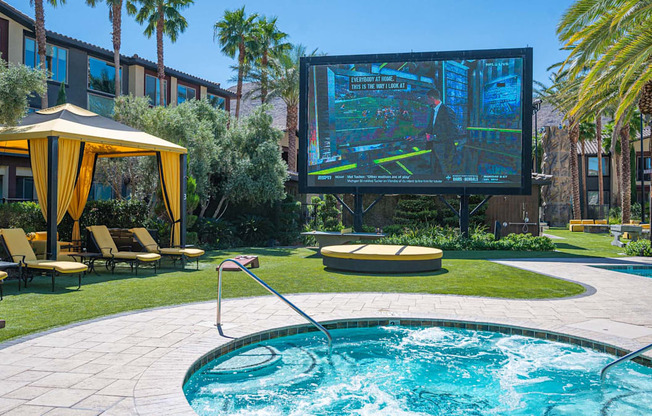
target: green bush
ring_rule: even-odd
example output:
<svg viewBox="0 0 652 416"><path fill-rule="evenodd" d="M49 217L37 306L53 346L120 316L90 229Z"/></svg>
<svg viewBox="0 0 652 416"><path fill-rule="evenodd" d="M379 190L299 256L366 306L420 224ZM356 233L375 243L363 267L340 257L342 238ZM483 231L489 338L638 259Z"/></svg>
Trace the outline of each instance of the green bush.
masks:
<svg viewBox="0 0 652 416"><path fill-rule="evenodd" d="M0 228L22 228L25 232L44 231L46 228L46 223L41 211L39 204L32 202L17 202L11 203L0 204Z"/></svg>
<svg viewBox="0 0 652 416"><path fill-rule="evenodd" d="M237 227L230 222L223 219L205 218L199 218L195 225L195 230L197 234L200 245L207 248L228 248L241 246L242 242L237 235Z"/></svg>
<svg viewBox="0 0 652 416"><path fill-rule="evenodd" d="M629 242L625 248L625 253L630 256L641 256L648 257L652 256L652 248L649 240L645 239Z"/></svg>
<svg viewBox="0 0 652 416"><path fill-rule="evenodd" d="M471 230L469 238L465 238L457 231L451 228L446 228L438 226L429 226L418 228L406 228L403 232L387 236L379 241L382 244L412 245L438 248L444 250L502 250L525 251L551 251L555 249L554 244L550 238L541 236L537 237L527 234L511 234L499 240L495 240L494 235L487 232L481 227Z"/></svg>

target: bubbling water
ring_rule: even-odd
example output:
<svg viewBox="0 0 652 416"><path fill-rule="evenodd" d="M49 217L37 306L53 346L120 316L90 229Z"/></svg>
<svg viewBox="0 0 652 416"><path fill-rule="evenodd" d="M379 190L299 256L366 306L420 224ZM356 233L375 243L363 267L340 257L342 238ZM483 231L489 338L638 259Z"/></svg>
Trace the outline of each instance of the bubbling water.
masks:
<svg viewBox="0 0 652 416"><path fill-rule="evenodd" d="M519 336L448 328L378 327L333 331L334 341L330 359L321 337L312 333L265 341L265 349L256 344L218 358L195 373L183 387L189 402L198 415L342 415L473 415L523 415L542 414L549 416L576 414L627 415L652 414L652 369L630 362L611 371L607 384L600 385L599 370L615 357L576 346ZM232 367L239 359L243 362L242 371ZM259 365L246 364L248 359L263 363ZM228 364L228 371L220 371Z"/></svg>

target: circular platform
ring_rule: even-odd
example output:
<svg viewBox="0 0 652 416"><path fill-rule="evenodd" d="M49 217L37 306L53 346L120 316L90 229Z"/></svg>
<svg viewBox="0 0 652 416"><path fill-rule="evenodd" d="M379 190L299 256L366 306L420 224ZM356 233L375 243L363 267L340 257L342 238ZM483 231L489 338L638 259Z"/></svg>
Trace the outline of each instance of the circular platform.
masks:
<svg viewBox="0 0 652 416"><path fill-rule="evenodd" d="M357 272L380 273L408 273L440 270L441 266L442 251L438 249L418 246L363 244L355 245L342 245L328 246L321 249L324 266L334 269Z"/></svg>

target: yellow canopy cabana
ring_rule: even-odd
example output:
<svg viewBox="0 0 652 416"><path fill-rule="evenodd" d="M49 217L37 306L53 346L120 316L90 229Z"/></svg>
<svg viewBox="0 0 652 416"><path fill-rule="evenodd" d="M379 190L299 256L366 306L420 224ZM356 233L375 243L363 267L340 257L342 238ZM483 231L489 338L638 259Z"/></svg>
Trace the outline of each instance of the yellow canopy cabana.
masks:
<svg viewBox="0 0 652 416"><path fill-rule="evenodd" d="M38 200L47 223L48 238L47 247L48 258L56 259L56 245L57 225L68 211L74 221L73 240L80 239L79 219L86 204L92 182L96 160L101 157L157 156L163 197L168 214L172 222L171 241L172 246L185 246L185 208L187 149L172 143L70 104L65 104L32 113L25 117L17 127L0 127L0 151L13 153L28 154L30 158ZM49 191L57 188L57 192Z"/></svg>

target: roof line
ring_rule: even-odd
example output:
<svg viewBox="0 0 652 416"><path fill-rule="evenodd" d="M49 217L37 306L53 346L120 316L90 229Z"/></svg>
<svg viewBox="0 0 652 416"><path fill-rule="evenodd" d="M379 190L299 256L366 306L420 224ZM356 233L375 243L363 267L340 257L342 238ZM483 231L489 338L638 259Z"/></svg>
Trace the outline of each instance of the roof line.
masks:
<svg viewBox="0 0 652 416"><path fill-rule="evenodd" d="M113 51L78 39L46 29L46 36L50 39L62 44L82 49L95 54L100 55L107 59L113 60ZM208 88L209 92L218 92L231 98L235 98L237 95L221 87L220 83L215 82L198 77L176 69L165 66L166 73L188 82L203 84ZM34 32L34 19L4 1L0 0L0 11L23 26ZM140 57L136 54L130 57L120 54L121 62L127 65L139 64L150 69L156 70L156 63Z"/></svg>

